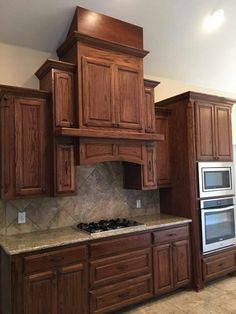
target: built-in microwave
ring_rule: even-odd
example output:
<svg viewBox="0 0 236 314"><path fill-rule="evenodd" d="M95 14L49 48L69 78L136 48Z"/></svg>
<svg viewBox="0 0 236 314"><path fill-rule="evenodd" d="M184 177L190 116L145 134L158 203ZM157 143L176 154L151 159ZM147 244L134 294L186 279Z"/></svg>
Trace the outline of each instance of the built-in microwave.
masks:
<svg viewBox="0 0 236 314"><path fill-rule="evenodd" d="M233 167L233 162L198 162L199 188L199 198L206 198L222 196L227 196L235 194L234 187L234 182L233 178L234 174Z"/></svg>

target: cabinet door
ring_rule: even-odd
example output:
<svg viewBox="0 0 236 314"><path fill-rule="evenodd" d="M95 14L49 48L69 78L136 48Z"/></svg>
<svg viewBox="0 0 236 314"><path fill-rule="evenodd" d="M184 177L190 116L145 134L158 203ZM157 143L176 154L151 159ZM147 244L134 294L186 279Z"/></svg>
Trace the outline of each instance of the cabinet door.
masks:
<svg viewBox="0 0 236 314"><path fill-rule="evenodd" d="M157 186L157 180L156 161L156 150L155 146L150 146L146 145L148 146L143 146L144 164L143 166L142 164L142 176L143 182L142 189L155 189Z"/></svg>
<svg viewBox="0 0 236 314"><path fill-rule="evenodd" d="M196 103L195 109L196 119L196 142L197 156L197 160L214 160L215 158L216 153L215 148L215 135L214 112L214 105L202 103L198 102L200 103Z"/></svg>
<svg viewBox="0 0 236 314"><path fill-rule="evenodd" d="M133 129L137 130L142 129L142 106L143 84L140 73L138 70L119 65L116 67L115 74L115 80L116 98L115 104L116 108L117 118L118 127L122 128Z"/></svg>
<svg viewBox="0 0 236 314"><path fill-rule="evenodd" d="M157 295L165 293L171 291L173 288L173 278L172 257L172 249L171 244L167 244L163 245L157 246L153 248L153 257L154 279L154 293Z"/></svg>
<svg viewBox="0 0 236 314"><path fill-rule="evenodd" d="M144 94L145 102L144 100L145 108L145 132L147 133L151 133L155 132L155 115L154 96L154 89L146 86L144 86Z"/></svg>
<svg viewBox="0 0 236 314"><path fill-rule="evenodd" d="M232 153L232 137L231 116L231 109L230 107L222 106L215 106L215 125L216 133L215 131L216 149L216 154L217 160L233 160Z"/></svg>
<svg viewBox="0 0 236 314"><path fill-rule="evenodd" d="M24 314L43 314L48 313L53 314L57 314L57 290L56 273L49 271L41 273L35 274L25 277L24 282L24 309L25 307Z"/></svg>
<svg viewBox="0 0 236 314"><path fill-rule="evenodd" d="M83 114L83 122L85 126L94 126L111 127L115 124L114 109L114 91L113 74L112 63L107 62L99 59L92 58L82 57L82 71L83 93L83 101L82 108Z"/></svg>
<svg viewBox="0 0 236 314"><path fill-rule="evenodd" d="M16 196L41 195L46 193L46 172L45 168L46 164L46 138L47 134L46 127L47 116L46 111L46 100L24 98L15 98L15 161L16 173L15 177L16 183Z"/></svg>
<svg viewBox="0 0 236 314"><path fill-rule="evenodd" d="M70 127L73 126L74 122L74 98L73 100L74 90L73 73L64 72L60 71L55 71L54 74L54 82L55 86L54 93L55 93L54 98L55 114L56 126L66 127Z"/></svg>
<svg viewBox="0 0 236 314"><path fill-rule="evenodd" d="M169 116L164 114L156 116L156 132L159 134L163 134L164 136L164 140L156 143L156 149L157 171L157 183L158 187L166 187L171 185L171 181L170 160L170 145L169 140L170 142L169 133Z"/></svg>
<svg viewBox="0 0 236 314"><path fill-rule="evenodd" d="M174 271L173 269L174 279L174 286L177 288L185 285L189 283L190 281L191 276L190 259L190 247L189 240L184 240L180 241L176 241L173 245L173 263Z"/></svg>
<svg viewBox="0 0 236 314"><path fill-rule="evenodd" d="M86 313L87 301L87 274L84 267L84 263L80 263L80 264L68 266L63 268L59 269L58 274L58 314L82 314Z"/></svg>
<svg viewBox="0 0 236 314"><path fill-rule="evenodd" d="M57 143L56 146L56 193L71 193L75 192L76 186L76 180L74 154L74 145L72 144L65 144Z"/></svg>

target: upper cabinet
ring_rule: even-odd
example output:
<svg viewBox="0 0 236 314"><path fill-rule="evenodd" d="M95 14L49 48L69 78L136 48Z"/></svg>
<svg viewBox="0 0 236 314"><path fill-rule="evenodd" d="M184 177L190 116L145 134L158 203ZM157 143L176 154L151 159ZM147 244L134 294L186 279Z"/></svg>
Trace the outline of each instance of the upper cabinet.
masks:
<svg viewBox="0 0 236 314"><path fill-rule="evenodd" d="M148 133L153 133L157 131L156 127L155 126L155 114L154 95L154 88L161 83L159 82L145 79L144 82L144 93L145 113L145 132Z"/></svg>
<svg viewBox="0 0 236 314"><path fill-rule="evenodd" d="M232 154L232 139L231 116L231 106L224 105L215 103L210 103L206 101L196 101L195 106L196 128L196 138L197 160L222 160L224 161L233 159Z"/></svg>
<svg viewBox="0 0 236 314"><path fill-rule="evenodd" d="M0 107L1 117L0 129L1 133L1 180L2 184L1 197L6 200L19 198L48 195L50 186L49 181L50 156L49 153L50 138L49 131L49 107L47 101L48 97L48 93L27 89L10 87L1 85L0 87L1 103Z"/></svg>

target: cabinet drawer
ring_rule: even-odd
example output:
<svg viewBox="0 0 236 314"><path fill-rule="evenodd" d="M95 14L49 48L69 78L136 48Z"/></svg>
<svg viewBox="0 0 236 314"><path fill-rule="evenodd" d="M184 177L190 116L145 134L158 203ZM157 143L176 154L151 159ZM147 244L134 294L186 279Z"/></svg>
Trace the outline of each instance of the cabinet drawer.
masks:
<svg viewBox="0 0 236 314"><path fill-rule="evenodd" d="M97 257L119 253L132 250L133 249L141 248L144 247L144 248L150 246L151 242L151 237L150 233L146 233L146 234L137 235L124 237L113 240L101 241L90 245L90 256L93 257Z"/></svg>
<svg viewBox="0 0 236 314"><path fill-rule="evenodd" d="M154 243L158 243L174 241L184 238L189 237L189 232L188 225L180 227L172 228L164 230L153 232L153 241Z"/></svg>
<svg viewBox="0 0 236 314"><path fill-rule="evenodd" d="M152 266L151 249L146 249L111 257L97 260L90 263L90 281L91 287L95 287L105 285L135 277L150 273L152 270Z"/></svg>
<svg viewBox="0 0 236 314"><path fill-rule="evenodd" d="M91 313L101 314L102 313L107 313L135 303L149 298L153 296L152 279L151 275L144 276L129 280L123 282L115 285L111 285L104 288L97 289L90 292L90 299Z"/></svg>
<svg viewBox="0 0 236 314"><path fill-rule="evenodd" d="M24 260L24 267L25 273L30 273L41 270L59 266L72 263L77 262L80 260L85 259L87 255L87 251L86 246L81 246L81 247L59 250L52 252L43 253L25 257Z"/></svg>
<svg viewBox="0 0 236 314"><path fill-rule="evenodd" d="M233 271L236 269L236 255L233 251L229 253L224 255L218 256L214 256L207 258L203 259L203 278L205 281L211 279L215 278L228 272Z"/></svg>

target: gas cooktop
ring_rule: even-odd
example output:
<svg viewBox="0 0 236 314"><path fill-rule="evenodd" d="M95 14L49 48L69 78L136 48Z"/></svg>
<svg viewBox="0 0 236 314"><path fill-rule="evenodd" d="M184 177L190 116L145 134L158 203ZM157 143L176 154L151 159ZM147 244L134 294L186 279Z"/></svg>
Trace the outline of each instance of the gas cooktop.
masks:
<svg viewBox="0 0 236 314"><path fill-rule="evenodd" d="M77 226L78 229L84 231L88 233L97 233L105 231L109 231L119 229L130 227L133 227L142 225L144 225L134 220L130 220L123 218L117 218L119 219L103 220L98 221L100 222L83 223L79 223Z"/></svg>

